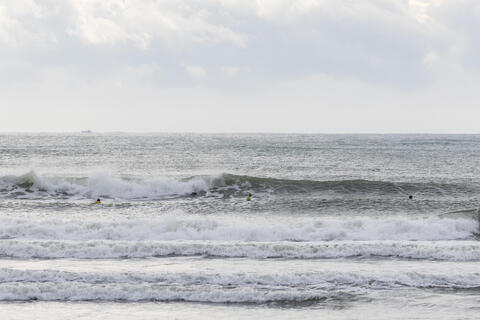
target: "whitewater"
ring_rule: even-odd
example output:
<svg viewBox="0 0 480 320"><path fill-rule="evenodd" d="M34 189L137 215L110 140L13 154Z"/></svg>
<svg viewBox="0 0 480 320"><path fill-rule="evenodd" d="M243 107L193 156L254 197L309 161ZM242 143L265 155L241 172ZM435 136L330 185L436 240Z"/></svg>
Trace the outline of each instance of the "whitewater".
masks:
<svg viewBox="0 0 480 320"><path fill-rule="evenodd" d="M234 319L260 318L287 319L302 317L309 319L383 319L386 313L390 319L462 319L477 318L480 298L480 155L480 135L338 135L228 134L19 134L0 134L0 310L7 319L126 319L189 318L210 319L214 317ZM102 205L92 204L99 197ZM245 201L250 192L253 201Z"/></svg>

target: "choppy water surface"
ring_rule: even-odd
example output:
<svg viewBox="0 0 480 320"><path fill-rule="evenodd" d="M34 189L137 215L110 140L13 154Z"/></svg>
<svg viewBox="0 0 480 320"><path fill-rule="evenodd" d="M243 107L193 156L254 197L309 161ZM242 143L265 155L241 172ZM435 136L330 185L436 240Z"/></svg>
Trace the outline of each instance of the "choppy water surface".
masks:
<svg viewBox="0 0 480 320"><path fill-rule="evenodd" d="M480 299L480 255L478 202L480 189L480 135L234 135L148 134L2 134L0 141L0 311L13 319L115 319L193 318L272 318L383 319L385 314L392 319L476 318ZM91 205L98 196L103 200L103 205ZM247 193L253 193L252 201L246 202Z"/></svg>

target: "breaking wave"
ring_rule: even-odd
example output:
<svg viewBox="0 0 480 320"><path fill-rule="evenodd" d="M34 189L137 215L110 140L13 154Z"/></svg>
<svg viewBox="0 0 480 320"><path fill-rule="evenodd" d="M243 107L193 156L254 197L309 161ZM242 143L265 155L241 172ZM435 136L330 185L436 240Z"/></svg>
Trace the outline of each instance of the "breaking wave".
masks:
<svg viewBox="0 0 480 320"><path fill-rule="evenodd" d="M467 289L480 288L480 273L470 273L465 274L455 273L446 275L425 271L325 271L301 273L284 273L276 274L254 273L250 274L240 273L219 273L196 272L180 273L158 272L154 273L130 272L126 273L112 272L83 272L52 270L19 270L4 268L0 270L0 301L28 301L32 300L49 301L183 301L226 303L260 303L280 301L299 301L333 299L348 295L354 296L367 293L369 289L416 288L446 288Z"/></svg>
<svg viewBox="0 0 480 320"><path fill-rule="evenodd" d="M476 241L353 241L346 240L340 241L294 242L289 241L269 242L215 241L125 241L100 240L80 241L41 240L1 240L0 245L0 257L27 259L31 258L52 259L65 258L88 259L117 259L162 257L173 256L200 256L234 258L264 259L268 258L301 259L362 258L382 257L386 258L439 260L450 261L480 261L480 242Z"/></svg>
<svg viewBox="0 0 480 320"><path fill-rule="evenodd" d="M324 270L319 271L270 273L258 272L246 273L242 272L236 273L227 272L220 274L216 272L211 273L203 271L191 272L150 272L132 271L128 272L102 271L93 272L89 271L65 271L53 269L39 270L0 268L0 285L12 282L34 283L45 282L58 282L63 283L74 282L78 284L145 284L191 286L200 284L207 285L238 287L258 287L267 286L290 287L304 287L313 286L324 289L333 289L347 284L357 287L382 288L407 286L412 287L438 287L461 288L473 288L480 287L480 272L469 272L465 273L458 271L447 275L439 274L434 271L426 271L422 269L417 271L391 270L381 271L373 270L350 270L340 271Z"/></svg>
<svg viewBox="0 0 480 320"><path fill-rule="evenodd" d="M198 177L182 180L168 179L164 179L137 181L111 177L107 174L100 172L95 173L86 178L41 178L33 170L25 174L17 176L13 175L0 177L0 195L7 197L32 199L57 198L90 199L98 197L107 198L132 200L139 199L164 199L188 195L195 193L207 193L212 187L216 178L215 176Z"/></svg>
<svg viewBox="0 0 480 320"><path fill-rule="evenodd" d="M355 194L402 195L420 193L425 195L432 194L438 196L455 194L460 192L464 195L474 195L480 191L479 186L471 185L425 182L420 183L359 180L349 180L327 181L279 179L227 174L196 176L184 179L159 179L137 180L117 178L101 172L96 172L85 178L44 178L37 175L34 170L22 175L8 175L0 177L0 196L6 197L35 199L42 198L72 198L76 199L102 197L107 198L133 200L138 199L148 199L152 200L195 195L215 195L224 196L239 195L244 196L247 192L286 193L296 194L303 193L328 193Z"/></svg>
<svg viewBox="0 0 480 320"><path fill-rule="evenodd" d="M147 301L178 301L224 303L256 303L281 302L297 302L334 299L343 294L317 289L307 290L303 288L275 287L237 287L202 284L188 286L180 285L171 285L147 283L138 283L134 284L124 283L103 283L99 284L89 283L69 282L65 283L49 282L36 283L10 282L9 283L0 284L0 301L105 301L126 301L130 302Z"/></svg>
<svg viewBox="0 0 480 320"><path fill-rule="evenodd" d="M107 217L71 217L67 220L60 218L39 217L34 222L27 218L0 217L0 239L84 240L188 240L253 241L320 241L343 240L451 240L472 239L478 228L478 221L470 218L453 218L431 217L424 218L390 217L377 218L369 217L311 217L298 220L294 217L280 216L207 216L189 215L178 211L161 216L132 219L118 217L113 221Z"/></svg>

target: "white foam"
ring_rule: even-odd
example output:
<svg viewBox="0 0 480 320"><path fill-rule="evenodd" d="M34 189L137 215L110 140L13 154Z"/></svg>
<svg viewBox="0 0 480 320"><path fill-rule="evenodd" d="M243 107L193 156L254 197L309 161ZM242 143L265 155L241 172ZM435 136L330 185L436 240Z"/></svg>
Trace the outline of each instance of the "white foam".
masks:
<svg viewBox="0 0 480 320"><path fill-rule="evenodd" d="M411 259L424 259L458 261L480 261L480 243L475 241L350 241L292 242L287 241L277 242L199 241L109 241L105 240L87 241L33 240L1 240L0 245L0 256L18 258L72 258L93 259L116 258L141 258L171 256L191 256L200 255L222 257L246 257L254 259L275 258L302 259L365 257L393 257Z"/></svg>
<svg viewBox="0 0 480 320"><path fill-rule="evenodd" d="M153 198L171 196L184 195L202 191L206 192L213 186L213 180L217 177L197 177L187 181L181 181L173 179L163 179L149 180L140 182L126 181L117 178L113 178L106 174L101 172L97 172L89 177L88 182L88 194L94 194L116 198L130 199L135 198Z"/></svg>
<svg viewBox="0 0 480 320"><path fill-rule="evenodd" d="M122 217L77 217L34 217L36 219L0 217L0 238L7 239L81 240L210 240L233 241L316 241L339 240L441 240L472 239L473 235L478 229L478 222L468 218L453 218L431 217L426 218L392 217L375 218L369 217L303 217L298 220L294 217L278 216L217 216L189 215L178 212L147 219L130 219Z"/></svg>
<svg viewBox="0 0 480 320"><path fill-rule="evenodd" d="M136 284L125 283L103 284L87 284L79 282L58 283L54 282L38 283L11 282L0 284L0 301L27 301L31 300L50 301L175 301L209 302L220 303L260 303L278 301L305 301L333 297L339 294L318 290L306 290L302 288L256 288L250 287L224 288L213 285L183 286L146 283Z"/></svg>
<svg viewBox="0 0 480 320"><path fill-rule="evenodd" d="M0 284L14 282L36 283L51 282L66 283L70 282L90 284L100 283L105 284L142 284L146 283L166 285L192 286L197 285L208 285L238 287L248 287L257 288L266 286L277 287L305 287L312 286L323 289L333 289L346 284L354 287L373 288L390 288L406 286L420 288L429 287L474 288L480 287L480 273L462 270L453 270L447 274L443 270L420 268L416 270L410 268L393 270L386 264L386 270L372 268L356 269L346 266L346 270L332 270L327 267L323 270L302 272L292 272L286 271L281 273L269 272L245 272L237 273L226 270L222 273L198 271L186 272L143 272L139 271L119 272L109 271L85 272L54 270L22 270L7 268L0 268Z"/></svg>

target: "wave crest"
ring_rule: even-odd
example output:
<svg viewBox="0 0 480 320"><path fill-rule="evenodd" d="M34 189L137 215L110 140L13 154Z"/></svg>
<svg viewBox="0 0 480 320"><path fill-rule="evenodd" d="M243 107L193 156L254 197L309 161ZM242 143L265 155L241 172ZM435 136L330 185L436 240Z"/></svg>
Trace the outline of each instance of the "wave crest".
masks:
<svg viewBox="0 0 480 320"><path fill-rule="evenodd" d="M80 199L84 198L91 199L97 197L119 199L164 199L174 197L189 195L193 193L206 193L211 189L216 176L195 177L183 180L167 179L145 180L131 180L112 177L104 172L96 172L85 178L41 178L33 170L27 173L19 176L11 175L0 177L0 194L7 197L22 198L69 198Z"/></svg>

